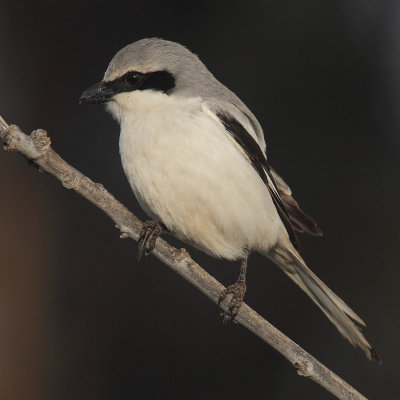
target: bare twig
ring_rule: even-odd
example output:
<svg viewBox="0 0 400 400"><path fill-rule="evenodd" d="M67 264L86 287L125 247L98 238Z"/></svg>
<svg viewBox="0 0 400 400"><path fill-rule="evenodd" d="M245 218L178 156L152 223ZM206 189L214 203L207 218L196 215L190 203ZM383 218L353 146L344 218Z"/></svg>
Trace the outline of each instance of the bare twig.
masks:
<svg viewBox="0 0 400 400"><path fill-rule="evenodd" d="M134 240L138 240L142 224L136 216L120 203L99 183L95 183L64 161L50 146L51 141L44 130L35 130L29 136L25 134L15 125L9 125L0 117L0 137L4 143L5 150L15 150L34 162L41 169L56 177L66 188L74 190L94 204L112 219L121 232L121 237L129 237ZM294 365L300 375L309 377L340 399L362 400L366 398L264 319L244 303L236 316L236 321L254 333L278 351ZM153 253L160 260L196 287L216 304L220 293L225 287L195 263L185 249L177 250L159 237ZM227 305L224 301L222 308L226 309Z"/></svg>

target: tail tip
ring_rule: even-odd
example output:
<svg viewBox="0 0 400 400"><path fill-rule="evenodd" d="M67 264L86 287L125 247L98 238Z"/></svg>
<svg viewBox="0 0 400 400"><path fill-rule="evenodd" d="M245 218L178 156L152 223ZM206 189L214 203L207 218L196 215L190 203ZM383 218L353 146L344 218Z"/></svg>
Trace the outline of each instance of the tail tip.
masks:
<svg viewBox="0 0 400 400"><path fill-rule="evenodd" d="M374 348L371 347L369 350L369 354L370 356L369 358L374 360L378 362L379 365L382 365L382 361L378 354L377 353Z"/></svg>

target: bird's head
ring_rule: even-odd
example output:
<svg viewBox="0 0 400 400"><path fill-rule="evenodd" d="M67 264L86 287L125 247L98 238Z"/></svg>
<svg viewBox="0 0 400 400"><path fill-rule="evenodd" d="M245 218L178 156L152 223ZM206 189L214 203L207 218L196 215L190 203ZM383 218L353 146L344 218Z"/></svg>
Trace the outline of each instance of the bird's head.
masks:
<svg viewBox="0 0 400 400"><path fill-rule="evenodd" d="M167 95L179 92L182 95L193 96L196 92L196 85L208 80L214 79L199 58L183 46L177 43L156 38L138 40L123 48L114 56L109 65L102 81L92 86L83 93L80 98L80 103L107 103L108 108L116 117L121 108L127 108L132 99L145 91L153 91Z"/></svg>

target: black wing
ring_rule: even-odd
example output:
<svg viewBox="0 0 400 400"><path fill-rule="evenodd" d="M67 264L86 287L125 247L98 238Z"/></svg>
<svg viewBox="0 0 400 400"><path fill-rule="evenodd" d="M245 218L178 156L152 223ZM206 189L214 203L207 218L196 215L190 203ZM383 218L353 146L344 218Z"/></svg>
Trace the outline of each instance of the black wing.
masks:
<svg viewBox="0 0 400 400"><path fill-rule="evenodd" d="M298 249L298 240L295 231L305 232L320 236L322 233L313 219L302 211L295 200L291 196L290 190L283 181L270 166L260 147L256 141L247 131L242 124L230 115L219 112L217 116L234 139L238 143L245 153L253 166L268 188L279 215L288 233L290 239L293 245ZM278 178L278 182L275 181L274 175Z"/></svg>

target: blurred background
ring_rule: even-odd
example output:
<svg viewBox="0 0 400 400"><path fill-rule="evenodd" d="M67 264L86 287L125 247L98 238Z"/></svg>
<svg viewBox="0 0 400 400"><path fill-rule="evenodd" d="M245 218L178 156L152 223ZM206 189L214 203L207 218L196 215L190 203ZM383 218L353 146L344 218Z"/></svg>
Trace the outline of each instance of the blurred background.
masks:
<svg viewBox="0 0 400 400"><path fill-rule="evenodd" d="M302 253L312 269L368 323L365 333L384 361L382 366L367 361L363 353L351 347L317 308L286 276L267 260L255 254L249 260L247 303L370 399L395 399L400 397L399 367L400 245L399 217L400 125L398 108L400 97L400 1L326 0L322 1L168 1L70 1L11 2L2 0L0 10L0 115L28 132L39 127L47 130L57 153L93 180L102 184L141 218L145 217L135 200L121 167L118 149L119 128L101 106L77 106L81 92L101 79L116 50L140 38L156 36L182 43L199 55L216 77L236 93L250 107L264 128L271 164L287 180L301 206L318 221L325 234L323 238L301 237ZM185 281L150 255L137 265L135 242L119 239L119 233L105 215L50 176L40 174L18 155L0 151L0 398L5 399L173 399L333 399L331 395L312 382L301 377L282 356L239 325L223 326L216 306ZM235 282L240 265L215 260L189 248L192 257L225 285Z"/></svg>

